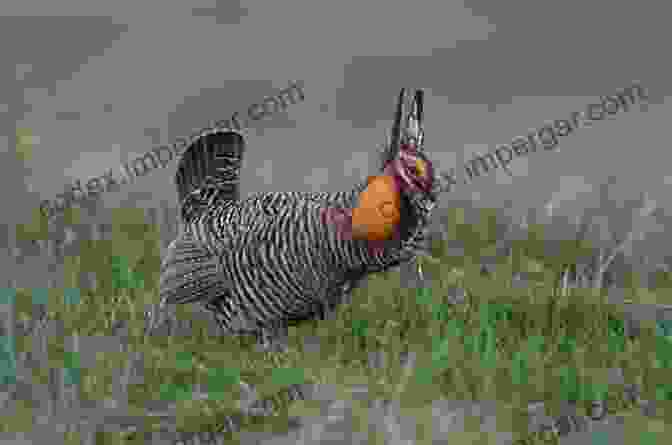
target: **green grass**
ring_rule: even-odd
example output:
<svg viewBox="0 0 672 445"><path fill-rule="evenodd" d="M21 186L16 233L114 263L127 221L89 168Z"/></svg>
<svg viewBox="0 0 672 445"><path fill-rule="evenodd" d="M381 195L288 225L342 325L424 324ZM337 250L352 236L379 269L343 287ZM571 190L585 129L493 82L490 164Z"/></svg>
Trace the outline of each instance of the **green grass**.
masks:
<svg viewBox="0 0 672 445"><path fill-rule="evenodd" d="M236 413L238 377L256 386L262 397L275 397L276 417L247 419L244 428L283 432L287 427L287 415L316 415L317 403L309 401L290 403L280 394L289 384L305 382L331 384L338 388L340 398L351 399L350 389L353 384L367 384L370 398L398 399L402 415L416 417L419 437L431 444L429 405L436 398L498 401L497 430L513 432L516 438L528 437L526 408L529 402L544 400L549 414L556 417L562 400L577 400L584 411L591 399L606 398L615 402L612 409L635 409L622 400L623 385L606 385L608 368L623 368L626 382L642 384L642 399L659 400L657 418L669 422L668 409L672 388L665 380L672 366L672 343L656 334L654 322L643 322L641 335L634 339L624 338L622 329L623 307L607 304L604 292L588 289L570 289L561 293L558 284L559 264L570 264L590 247L569 240L561 258L544 258L543 240L534 226L529 239L515 243L511 257L499 258L496 270L491 276L480 275L480 257L493 254L492 220L487 217L475 225L464 224L456 213L451 237L464 241L464 256L448 257L443 243L434 244L432 255L441 261L422 266L432 285L420 292L403 286L396 271L371 276L365 286L355 291L350 305L340 306L336 318L289 328L289 353L272 355L255 351L252 338L226 338L209 336L206 325L194 320L191 337L143 337L145 305L156 302L156 284L159 264L158 229L142 223L137 214L126 217L135 223L117 223L114 241L90 242L77 257L69 257L66 272L71 290L16 290L17 318L32 318L33 304L47 301L48 318L62 321L66 336L111 336L116 320L128 321L127 349L122 352L98 352L94 366L81 367L78 351L67 351L63 337L49 338L49 356L51 367L66 369L65 376L79 388L80 398L101 401L112 396L112 382L128 364L128 352L143 352L145 382L128 384L129 414L143 416L145 403L160 398L177 402L177 431L194 432L218 429L222 417ZM372 369L367 364L368 353L382 350L390 358L411 350L417 356L412 375L407 375L397 360L388 360L389 366ZM643 290L634 285L625 291L632 302L664 303L665 291ZM102 290L94 294L89 290L73 291L79 272L96 271ZM143 443L138 435L105 432L107 443ZM447 294L454 286L466 289L466 302L451 306ZM205 384L212 399L191 401L191 387ZM29 428L31 424L5 419L0 423L3 432ZM525 272L531 281L527 288L515 288L512 278L515 272ZM321 346L318 353L304 350L304 336L317 336ZM366 403L353 400L353 418L367 419ZM16 351L31 350L32 337L16 338ZM191 319L191 306L177 307L178 319ZM47 369L34 369L34 383L45 381ZM147 418L146 426L150 431L158 426L156 420ZM367 432L368 424L363 419L357 427Z"/></svg>

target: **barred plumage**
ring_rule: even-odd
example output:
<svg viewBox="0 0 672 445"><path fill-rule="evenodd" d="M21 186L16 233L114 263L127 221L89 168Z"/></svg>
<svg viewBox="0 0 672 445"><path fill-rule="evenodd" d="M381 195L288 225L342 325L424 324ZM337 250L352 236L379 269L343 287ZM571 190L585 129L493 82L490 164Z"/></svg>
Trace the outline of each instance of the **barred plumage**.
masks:
<svg viewBox="0 0 672 445"><path fill-rule="evenodd" d="M309 318L318 310L323 310L321 303L331 307L338 303L339 289L349 283L358 281L369 273L388 269L412 258L414 241L425 239L425 231L416 228L416 232L402 241L390 241L390 248L377 255L370 254L366 242L340 239L334 227L323 223L320 211L331 203L349 199L344 196L286 194L275 193L257 195L231 205L225 205L209 210L186 226L180 238L172 244L170 253L166 258L162 272L161 295L163 303L174 304L201 302L207 309L212 310L229 332L253 332L260 327L281 319L288 321ZM402 244L410 246L403 250Z"/></svg>
<svg viewBox="0 0 672 445"><path fill-rule="evenodd" d="M386 270L414 258L428 239L429 216L438 199L439 185L430 162L417 142L422 140L418 94L411 100L416 106L408 109L408 97L402 90L394 128L405 133L392 138L394 144L382 153L384 173L394 177L401 191L401 218L396 238L386 242L381 250L372 250L368 241L344 238L338 226L325 219L325 211L336 208L348 210L356 206L359 194L368 186L364 180L349 190L337 193L262 193L240 200L239 177L245 145L244 136L233 130L216 130L204 134L189 147L180 161L176 179L181 206L182 230L170 247L162 265L160 287L161 305L197 303L213 313L224 332L266 334L269 329L321 315L332 309L370 273Z"/></svg>

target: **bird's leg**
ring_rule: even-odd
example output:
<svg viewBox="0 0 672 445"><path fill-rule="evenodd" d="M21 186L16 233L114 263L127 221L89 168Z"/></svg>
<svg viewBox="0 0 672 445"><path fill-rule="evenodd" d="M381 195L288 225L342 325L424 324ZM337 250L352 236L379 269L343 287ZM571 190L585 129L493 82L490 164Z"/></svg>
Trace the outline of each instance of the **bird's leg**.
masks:
<svg viewBox="0 0 672 445"><path fill-rule="evenodd" d="M241 400L240 409L247 414L256 415L270 415L267 408L252 385L240 380L241 394ZM255 336L257 340L257 344L263 352L270 353L286 353L288 350L286 346L281 343L277 337L277 330L274 325L269 327L265 326L255 330ZM243 402L243 394L245 394L245 402Z"/></svg>
<svg viewBox="0 0 672 445"><path fill-rule="evenodd" d="M314 313L315 315L318 320L322 321L326 320L328 311L327 303L320 301L314 303L314 308L315 306Z"/></svg>
<svg viewBox="0 0 672 445"><path fill-rule="evenodd" d="M161 326L168 321L170 329L170 324L174 319L174 314L169 314L167 305L163 302L160 303L152 305L152 309L145 311L144 315L145 329L144 333L146 337L151 335Z"/></svg>
<svg viewBox="0 0 672 445"><path fill-rule="evenodd" d="M239 382L241 389L241 398L239 406L240 410L247 414L258 415L262 415L266 414L259 397L258 393L253 386L241 380Z"/></svg>
<svg viewBox="0 0 672 445"><path fill-rule="evenodd" d="M280 331L284 330L282 325L280 323L273 323L272 325L260 327L257 332L257 342L258 344L264 352L277 353L288 353L288 348L281 341L279 337Z"/></svg>

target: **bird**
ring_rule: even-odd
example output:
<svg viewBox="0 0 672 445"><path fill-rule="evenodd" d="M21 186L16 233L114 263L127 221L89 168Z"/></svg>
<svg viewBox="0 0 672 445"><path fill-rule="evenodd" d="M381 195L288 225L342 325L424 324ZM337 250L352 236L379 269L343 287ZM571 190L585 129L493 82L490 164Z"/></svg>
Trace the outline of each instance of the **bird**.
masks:
<svg viewBox="0 0 672 445"><path fill-rule="evenodd" d="M267 351L274 347L278 329L307 320L324 318L335 310L370 274L387 270L412 260L423 252L429 238L429 220L441 192L441 180L424 148L424 131L422 125L422 90L416 90L414 95L404 88L400 91L391 139L379 153L381 164L378 172L339 192L264 192L240 198L240 173L247 145L243 131L226 128L211 129L196 137L182 155L175 176L181 224L180 232L170 245L162 262L159 281L159 308L183 304L198 304L213 315L224 335L254 334ZM250 387L242 382L248 392Z"/></svg>

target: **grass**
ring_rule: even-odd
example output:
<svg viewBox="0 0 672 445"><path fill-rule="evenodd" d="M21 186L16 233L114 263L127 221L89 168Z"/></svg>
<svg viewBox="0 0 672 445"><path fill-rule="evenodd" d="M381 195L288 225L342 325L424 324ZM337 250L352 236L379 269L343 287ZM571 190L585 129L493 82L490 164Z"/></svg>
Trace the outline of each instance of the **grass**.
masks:
<svg viewBox="0 0 672 445"><path fill-rule="evenodd" d="M143 313L155 299L159 259L158 229L142 223L137 214L125 217L135 222L116 223L114 241L89 242L76 257L67 257L66 273L72 288L42 290L16 289L14 301L17 320L31 320L34 304L46 304L48 320L63 324L63 334L46 338L50 368L61 369L61 387L74 387L79 398L100 402L123 395L128 399L128 413L145 419L143 430L158 430L162 419L145 415L147 403L158 399L174 401L176 412L175 426L179 432L213 431L221 428L222 418L237 413L238 378L254 384L262 397L272 400L277 416L244 419L243 429L285 432L289 416L318 414L316 401L293 402L283 391L290 385L305 382L335 385L340 399L352 399L352 385L366 384L370 397L398 401L402 415L417 419L419 443L432 443L430 403L437 398L498 401L497 430L512 432L519 443L538 443L547 439L528 433L527 404L543 400L550 416L558 416L562 401L577 400L581 413L587 413L591 399L611 399L613 413L636 409L623 400L623 385L607 385L609 368L622 368L626 383L641 384L643 400L659 400L656 422L668 423L672 385L665 380L672 365L672 342L656 334L655 322L643 322L640 335L630 339L623 332L624 307L607 304L603 290L562 286L563 267L592 249L574 241L567 241L560 257L546 258L541 228L530 226L528 239L513 242L510 256L500 257L493 273L482 275L480 258L494 254L493 219L487 216L471 226L457 212L451 216L450 234L463 242L464 255L449 256L446 241L433 244L432 261L422 265L430 284L421 291L405 287L397 271L372 275L364 287L354 291L351 304L341 306L334 319L307 323L289 330L289 351L285 354L264 354L253 349L253 338L223 338L209 334L210 326L194 317L191 306L177 307L176 318L193 322L188 336L143 337ZM127 326L118 351L100 351L85 365L84 355L70 339L105 336L120 339L118 324ZM665 288L657 290L639 289L635 276L626 294L633 302L662 303L667 297ZM409 351L416 355L411 374L395 358L384 367L369 367L368 354L379 351L392 358ZM33 422L17 421L30 416L30 406L17 406L16 419L3 418L0 424L3 433L29 430ZM143 443L140 433L105 432L104 444ZM35 349L40 336L38 327L33 336L16 336L14 356ZM75 288L79 273L96 271L100 288L95 292ZM353 417L362 419L357 427L368 432L366 403L353 400ZM49 370L39 367L33 370L33 383L49 382ZM465 302L455 305L447 297L454 288L465 289ZM319 338L319 352L305 347L305 337ZM207 400L193 400L193 388L205 388ZM517 287L513 277L521 273L528 277L525 287ZM129 360L132 353L142 354L142 364ZM227 439L236 440L239 433L227 433ZM131 377L140 370L142 382ZM383 440L372 432L372 440Z"/></svg>

